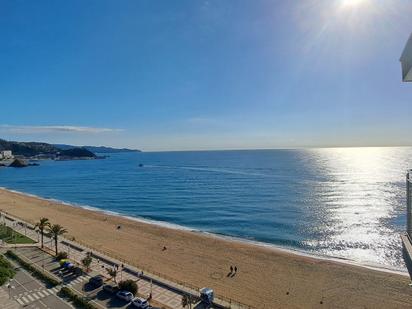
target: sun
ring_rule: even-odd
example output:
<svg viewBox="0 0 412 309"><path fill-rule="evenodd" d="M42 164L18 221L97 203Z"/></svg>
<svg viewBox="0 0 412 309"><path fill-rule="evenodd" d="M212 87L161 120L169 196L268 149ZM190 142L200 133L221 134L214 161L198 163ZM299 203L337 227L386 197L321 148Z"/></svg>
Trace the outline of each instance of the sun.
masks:
<svg viewBox="0 0 412 309"><path fill-rule="evenodd" d="M341 0L341 7L344 8L356 8L361 6L367 4L368 0Z"/></svg>

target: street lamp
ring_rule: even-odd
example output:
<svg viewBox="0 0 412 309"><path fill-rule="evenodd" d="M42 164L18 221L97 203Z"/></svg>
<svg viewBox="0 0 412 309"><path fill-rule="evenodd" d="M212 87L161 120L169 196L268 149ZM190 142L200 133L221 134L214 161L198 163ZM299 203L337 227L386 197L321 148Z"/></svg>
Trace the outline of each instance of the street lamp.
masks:
<svg viewBox="0 0 412 309"><path fill-rule="evenodd" d="M11 298L11 290L15 288L15 287L11 285L12 281L12 279L10 279L8 284L7 285L9 297L10 300Z"/></svg>

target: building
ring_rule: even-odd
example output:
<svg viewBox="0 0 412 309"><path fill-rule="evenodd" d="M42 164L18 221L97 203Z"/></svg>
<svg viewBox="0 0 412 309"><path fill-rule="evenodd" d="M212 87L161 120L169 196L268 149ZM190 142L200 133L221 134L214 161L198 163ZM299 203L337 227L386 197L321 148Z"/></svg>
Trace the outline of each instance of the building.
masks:
<svg viewBox="0 0 412 309"><path fill-rule="evenodd" d="M406 233L402 234L401 236L403 248L403 256L406 266L412 279L412 170L409 170L406 176L406 190L407 204L406 229Z"/></svg>
<svg viewBox="0 0 412 309"><path fill-rule="evenodd" d="M401 236L403 248L403 256L406 266L412 279L412 170L409 170L406 176L406 191L407 203L406 226L406 233L402 234ZM411 34L400 59L402 67L402 80L405 82L412 82L412 34Z"/></svg>
<svg viewBox="0 0 412 309"><path fill-rule="evenodd" d="M406 177L407 205L407 227L406 231L410 239L411 238L412 240L412 170L411 170L407 173Z"/></svg>
<svg viewBox="0 0 412 309"><path fill-rule="evenodd" d="M405 82L412 82L412 34L411 34L403 52L400 59L402 68L402 80Z"/></svg>
<svg viewBox="0 0 412 309"><path fill-rule="evenodd" d="M5 159L3 160L12 159L13 157L13 155L11 150L3 150L5 151L0 151L0 159Z"/></svg>

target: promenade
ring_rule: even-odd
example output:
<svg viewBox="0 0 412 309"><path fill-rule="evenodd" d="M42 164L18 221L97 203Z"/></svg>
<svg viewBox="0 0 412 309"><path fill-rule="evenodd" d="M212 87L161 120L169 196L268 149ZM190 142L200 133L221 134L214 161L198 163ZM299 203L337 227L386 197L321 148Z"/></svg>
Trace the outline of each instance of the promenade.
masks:
<svg viewBox="0 0 412 309"><path fill-rule="evenodd" d="M189 295L194 299L199 298L199 291L176 283L166 279L156 274L150 273L143 270L127 264L123 261L118 260L96 251L74 241L61 237L58 243L58 250L67 252L68 258L76 264L82 266L81 260L89 253L93 259L90 268L90 273L98 273L109 279L106 269L115 268L117 271L116 282L128 279L135 281L138 285L138 291L141 296L147 298L151 295L153 301L162 305L162 307L170 309L185 309L182 305L182 296ZM10 227L20 233L38 242L33 245L6 245L4 246L14 248L39 246L40 236L32 225L8 214L0 214L0 223ZM215 306L210 308L251 308L249 307L221 300L217 300ZM55 251L54 244L54 240L44 235L44 250L51 253ZM192 308L202 309L203 304L192 304ZM73 283L84 283L85 279L83 282L78 281Z"/></svg>

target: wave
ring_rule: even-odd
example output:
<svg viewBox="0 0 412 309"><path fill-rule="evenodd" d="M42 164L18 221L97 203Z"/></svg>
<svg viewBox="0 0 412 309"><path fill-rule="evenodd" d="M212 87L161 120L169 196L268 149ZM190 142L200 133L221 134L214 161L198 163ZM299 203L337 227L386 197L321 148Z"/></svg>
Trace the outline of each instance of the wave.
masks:
<svg viewBox="0 0 412 309"><path fill-rule="evenodd" d="M363 267L369 269L406 276L409 276L408 272L404 269L386 266L381 264L373 264L361 263L351 259L335 256L325 255L289 247L267 243L259 241L223 234L219 234L203 230L188 227L168 222L141 217L132 216L109 210L102 209L92 206L76 203L64 201L52 198L47 198L33 194L11 189L4 187L0 187L1 189L18 194L50 202L61 204L72 207L76 207L109 215L147 224L155 225L161 227L185 231L202 234L219 239L257 246L272 250L280 251L285 253L297 255L310 258L314 258L318 260L331 261L349 265Z"/></svg>

